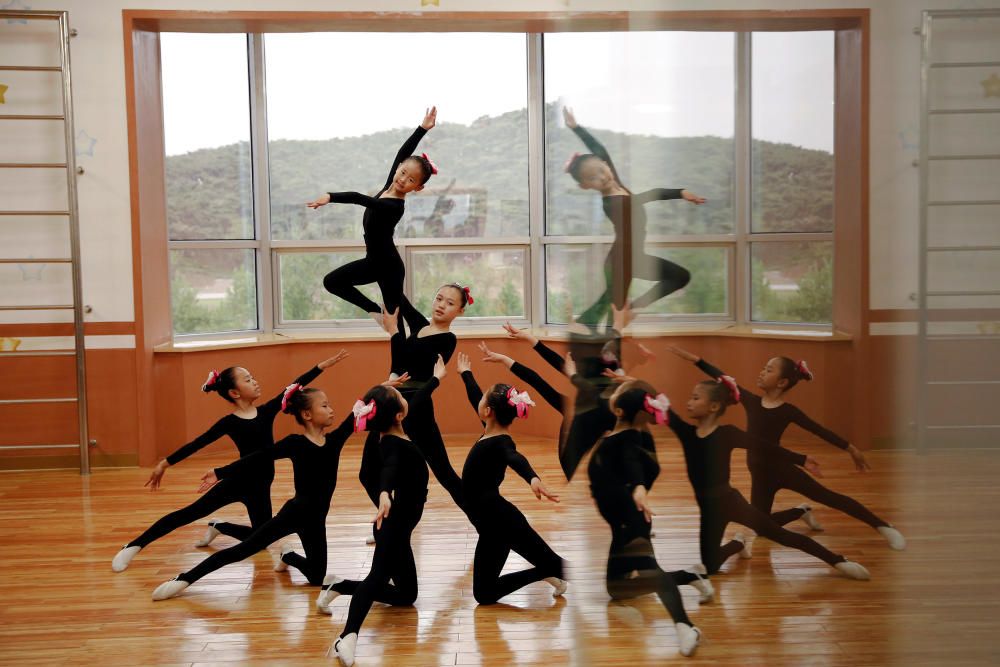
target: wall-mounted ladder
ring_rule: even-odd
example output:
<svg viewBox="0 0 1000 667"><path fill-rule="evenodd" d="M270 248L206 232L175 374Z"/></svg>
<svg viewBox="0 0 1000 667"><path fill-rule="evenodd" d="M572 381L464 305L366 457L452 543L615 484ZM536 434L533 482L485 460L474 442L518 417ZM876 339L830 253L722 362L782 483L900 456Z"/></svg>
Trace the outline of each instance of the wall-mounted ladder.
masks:
<svg viewBox="0 0 1000 667"><path fill-rule="evenodd" d="M33 450L78 449L81 474L89 474L88 435L84 329L80 261L79 218L76 179L78 174L75 162L75 133L73 119L70 56L70 39L77 31L69 29L67 11L0 10L0 20L30 24L44 22L58 24L59 66L0 64L0 77L5 72L42 73L59 71L61 80L62 114L4 114L0 106L0 123L15 124L31 121L62 123L65 159L61 162L29 162L4 160L4 149L0 145L0 173L12 174L24 171L61 170L65 172L67 195L66 208L58 210L0 210L0 224L27 216L43 216L66 219L70 251L69 257L0 257L0 264L65 264L70 266L72 278L72 299L70 303L0 305L0 311L73 311L74 346L72 350L33 350L0 352L0 358L47 357L66 356L75 358L75 395L50 398L11 398L0 401L0 405L24 405L54 403L76 403L80 439L75 443L12 444L0 446L0 450Z"/></svg>
<svg viewBox="0 0 1000 667"><path fill-rule="evenodd" d="M1000 447L1000 291L1000 38L1000 9L924 11L922 20L921 85L919 279L917 449L952 447Z"/></svg>

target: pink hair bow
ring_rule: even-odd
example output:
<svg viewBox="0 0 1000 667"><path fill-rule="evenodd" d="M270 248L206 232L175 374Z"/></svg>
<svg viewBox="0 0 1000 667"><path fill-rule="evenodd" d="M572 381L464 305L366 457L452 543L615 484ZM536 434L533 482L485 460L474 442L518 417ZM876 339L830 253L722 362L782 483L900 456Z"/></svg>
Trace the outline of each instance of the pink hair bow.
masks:
<svg viewBox="0 0 1000 667"><path fill-rule="evenodd" d="M221 377L219 372L215 370L211 370L208 375L206 382L203 384L202 389L206 390L214 385Z"/></svg>
<svg viewBox="0 0 1000 667"><path fill-rule="evenodd" d="M359 399L357 399L352 409L355 420L355 432L365 431L368 420L375 416L376 412L376 407L374 399L371 400L366 404Z"/></svg>
<svg viewBox="0 0 1000 667"><path fill-rule="evenodd" d="M656 424L662 425L668 422L668 411L670 407L670 402L668 397L660 392L655 398L647 393L644 405L645 410L653 415Z"/></svg>
<svg viewBox="0 0 1000 667"><path fill-rule="evenodd" d="M467 302L470 305L474 304L474 300L471 293L471 288L467 286L461 288L464 293L465 293Z"/></svg>
<svg viewBox="0 0 1000 667"><path fill-rule="evenodd" d="M733 377L726 375L722 375L716 380L719 382L726 385L729 390L732 399L734 403L738 403L740 400L740 393L737 382Z"/></svg>
<svg viewBox="0 0 1000 667"><path fill-rule="evenodd" d="M797 364L797 369L802 376L808 381L812 381L814 377L813 374L806 364L805 360L800 360Z"/></svg>
<svg viewBox="0 0 1000 667"><path fill-rule="evenodd" d="M507 393L508 403L512 406L516 408L518 418L527 418L529 407L535 406L534 402L526 391L518 393L515 387L511 387Z"/></svg>
<svg viewBox="0 0 1000 667"><path fill-rule="evenodd" d="M438 174L438 170L434 162L430 159L426 153L422 153L421 155L428 163L430 165L432 174L436 175Z"/></svg>
<svg viewBox="0 0 1000 667"><path fill-rule="evenodd" d="M566 162L563 167L564 172L569 173L572 165L576 159L580 157L581 154L578 152L574 152Z"/></svg>
<svg viewBox="0 0 1000 667"><path fill-rule="evenodd" d="M296 383L286 387L285 391L284 391L281 403L281 408L282 412L287 412L288 402L294 394L302 389L302 384Z"/></svg>

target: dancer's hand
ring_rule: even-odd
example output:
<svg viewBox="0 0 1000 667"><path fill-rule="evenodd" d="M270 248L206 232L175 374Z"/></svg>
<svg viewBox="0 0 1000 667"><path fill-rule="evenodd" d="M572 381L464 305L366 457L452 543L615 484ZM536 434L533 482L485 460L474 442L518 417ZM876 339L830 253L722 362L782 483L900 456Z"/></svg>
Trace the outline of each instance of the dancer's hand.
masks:
<svg viewBox="0 0 1000 667"><path fill-rule="evenodd" d="M667 349L674 354L684 360L695 363L701 359L697 356L678 347L674 346L668 346Z"/></svg>
<svg viewBox="0 0 1000 667"><path fill-rule="evenodd" d="M559 496L549 491L544 485L538 477L534 477L531 481L530 486L537 499L541 500L543 497L553 502L559 503Z"/></svg>
<svg viewBox="0 0 1000 667"><path fill-rule="evenodd" d="M485 341L480 341L479 348L483 354L483 361L491 363L500 363L509 368L514 364L513 359L507 356L491 351L486 344Z"/></svg>
<svg viewBox="0 0 1000 667"><path fill-rule="evenodd" d="M705 203L707 200L706 198L699 196L685 189L681 191L681 197L685 200L691 203L698 205Z"/></svg>
<svg viewBox="0 0 1000 667"><path fill-rule="evenodd" d="M161 481L166 469L169 465L165 459L162 459L152 470L149 478L144 485L150 487L150 491L156 491L160 487Z"/></svg>
<svg viewBox="0 0 1000 667"><path fill-rule="evenodd" d="M436 117L437 113L436 106L433 106L425 111L425 117L421 123L421 127L428 131L433 128L436 124Z"/></svg>
<svg viewBox="0 0 1000 667"><path fill-rule="evenodd" d="M383 303L382 308L381 327L391 336L396 335L399 331L398 325L399 307L397 307L393 312L388 312Z"/></svg>
<svg viewBox="0 0 1000 667"><path fill-rule="evenodd" d="M629 304L624 304L621 309L616 308L614 304L611 304L611 308L613 316L613 320L612 320L614 329L621 332L635 319L636 315Z"/></svg>
<svg viewBox="0 0 1000 667"><path fill-rule="evenodd" d="M848 447L847 451L851 457L858 472L865 472L871 470L871 466L867 461L864 453L852 444Z"/></svg>
<svg viewBox="0 0 1000 667"><path fill-rule="evenodd" d="M533 346L538 343L538 339L531 334L529 328L518 329L507 322L502 326L509 338L525 341L529 343Z"/></svg>
<svg viewBox="0 0 1000 667"><path fill-rule="evenodd" d="M807 455L803 468L811 474L816 477L824 477L821 471L819 462L811 457Z"/></svg>
<svg viewBox="0 0 1000 667"><path fill-rule="evenodd" d="M637 510L642 513L647 523L651 523L651 519L654 514L652 510L647 503L647 491L645 487L641 485L637 485L634 489L632 494Z"/></svg>
<svg viewBox="0 0 1000 667"><path fill-rule="evenodd" d="M564 372L567 377L571 378L577 374L577 366L575 361L573 358L572 353L567 352L564 362Z"/></svg>
<svg viewBox="0 0 1000 667"><path fill-rule="evenodd" d="M377 529L381 529L382 521L389 516L392 503L388 492L384 491L380 493L378 511L373 521Z"/></svg>
<svg viewBox="0 0 1000 667"><path fill-rule="evenodd" d="M459 352L457 359L457 369L460 374L472 370L471 363L468 355L463 352Z"/></svg>
<svg viewBox="0 0 1000 667"><path fill-rule="evenodd" d="M405 383L410 380L410 376L408 372L404 372L401 376L392 376L384 382L380 384L384 386L397 388Z"/></svg>
<svg viewBox="0 0 1000 667"><path fill-rule="evenodd" d="M568 128L572 129L576 128L578 124L572 111L569 107L564 106L562 109L563 117L565 123Z"/></svg>
<svg viewBox="0 0 1000 667"><path fill-rule="evenodd" d="M336 355L324 360L317 364L318 369L324 370L336 364L351 355L344 349L341 349Z"/></svg>
<svg viewBox="0 0 1000 667"><path fill-rule="evenodd" d="M446 365L443 359L442 355L439 354L433 370L434 377L441 381L447 374Z"/></svg>
<svg viewBox="0 0 1000 667"><path fill-rule="evenodd" d="M612 382L619 384L636 381L636 377L625 374L619 374L610 369L603 369L602 375L612 380Z"/></svg>
<svg viewBox="0 0 1000 667"><path fill-rule="evenodd" d="M306 204L306 206L312 209L316 209L320 207L330 203L330 197L329 193L325 193L313 201Z"/></svg>
<svg viewBox="0 0 1000 667"><path fill-rule="evenodd" d="M217 476L214 470L211 470L201 478L201 483L198 489L199 494L207 491L217 484L220 481Z"/></svg>

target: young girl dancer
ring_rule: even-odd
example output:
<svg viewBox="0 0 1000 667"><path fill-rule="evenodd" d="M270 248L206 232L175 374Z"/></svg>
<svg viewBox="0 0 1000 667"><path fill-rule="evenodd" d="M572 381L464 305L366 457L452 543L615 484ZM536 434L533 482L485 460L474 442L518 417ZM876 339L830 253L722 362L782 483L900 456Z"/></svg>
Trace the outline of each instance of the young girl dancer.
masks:
<svg viewBox="0 0 1000 667"><path fill-rule="evenodd" d="M326 573L327 559L326 520L335 488L341 450L353 431L354 415L350 413L335 430L325 435L323 431L334 423L334 414L325 393L319 390L294 384L286 389L283 400L283 411L294 416L303 429L303 433L290 435L273 445L206 474L199 490L204 491L228 480L237 480L265 462L272 466L275 459L291 458L294 474L295 495L285 503L276 515L258 528L247 538L235 546L216 552L193 568L160 585L153 593L153 601L175 597L191 584L224 566L246 559L293 532L299 536L305 556L297 554L288 546L283 547L274 569L282 573L291 565L300 570L312 585L321 585Z"/></svg>
<svg viewBox="0 0 1000 667"><path fill-rule="evenodd" d="M436 106L427 111L421 124L401 147L394 160L383 188L374 197L354 192L328 193L307 204L313 210L329 203L347 203L365 207L363 225L366 254L364 258L341 266L324 277L324 287L331 293L362 309L378 322L382 309L357 289L357 285L377 283L381 292L383 301L389 311L393 311L402 304L403 282L405 267L393 240L394 229L403 216L405 196L411 192L420 191L428 180L437 170L426 154L412 155L421 139L436 124Z"/></svg>
<svg viewBox="0 0 1000 667"><path fill-rule="evenodd" d="M749 504L741 493L729 485L731 452L734 448L759 450L770 445L748 435L735 426L718 424L727 406L739 402L739 391L734 380L726 375L718 381L705 381L696 385L687 403L687 412L696 424L685 423L672 409L667 409L667 423L680 441L685 457L687 473L700 509L700 545L702 560L709 574L715 574L729 557L737 553L746 558L750 557L749 546L741 535L720 547L721 538L729 521L739 523L780 544L798 549L822 560L850 578L866 580L871 577L864 567L830 551L807 536L788 531L772 521L768 515ZM792 452L779 446L772 446L772 455L794 465L799 465L818 474L819 464L810 457ZM690 583L697 575L680 573L673 579L678 583Z"/></svg>
<svg viewBox="0 0 1000 667"><path fill-rule="evenodd" d="M684 189L653 189L635 195L622 184L608 151L588 131L578 125L571 110L564 107L563 112L565 123L584 143L591 152L586 154L573 154L565 168L582 189L596 190L601 192L604 211L614 227L615 239L605 261L606 289L596 302L577 318L578 322L593 327L608 316L609 305L613 303L620 309L626 304L628 291L633 277L657 281L646 293L631 301L632 309L641 309L684 287L690 281L690 273L681 266L645 252L646 218L643 207L646 203L658 200L683 199L694 204L702 204L707 200Z"/></svg>
<svg viewBox="0 0 1000 667"><path fill-rule="evenodd" d="M592 495L600 513L611 528L612 537L607 566L606 584L609 595L615 600L632 598L655 592L674 621L682 656L692 656L699 643L701 634L686 614L675 580L689 574L695 578L690 581L700 591L703 601L709 601L713 594L711 584L699 576L705 569L699 565L689 571L674 573L664 571L657 562L650 538L650 524L652 513L647 502L647 494L660 471L654 443L647 426L650 416L654 415L658 423L664 423L667 404L665 400L654 396L655 390L645 383L631 382L617 387L608 401L616 419L612 433L603 438L591 457L588 470Z"/></svg>
<svg viewBox="0 0 1000 667"><path fill-rule="evenodd" d="M398 389L406 399L411 399L431 378L436 361L440 356L447 364L455 350L457 339L450 329L452 322L465 311L466 306L473 303L470 288L448 283L437 290L432 307L432 322L413 309L404 313L405 322L411 328L408 337L405 325L399 321L398 311L387 311L383 319L383 327L391 337L391 377L408 376ZM429 398L412 406L403 428L422 451L435 477L457 504L461 508L461 480L449 460L443 439L435 419L433 401ZM377 506L378 433L370 433L366 441L359 476L373 503Z"/></svg>
<svg viewBox="0 0 1000 667"><path fill-rule="evenodd" d="M358 634L374 600L393 605L412 605L418 594L416 567L410 542L412 533L420 520L427 497L428 467L420 451L402 427L411 404L397 389L383 385L374 387L366 393L356 411L356 428L379 434L378 447L381 461L378 473L378 511L374 520L376 544L369 574L361 582L344 580L332 575L326 579L316 604L320 611L329 613L330 601L342 594L352 595L345 627L333 646L338 657L345 666L353 666ZM431 378L411 399L414 408L428 398L446 374L444 359L439 356Z"/></svg>
<svg viewBox="0 0 1000 667"><path fill-rule="evenodd" d="M789 489L812 500L841 511L877 530L894 550L905 549L905 539L901 533L857 501L845 495L831 491L797 467L769 455L770 448L748 451L747 462L752 481L751 504L762 512L770 514L772 520L780 526L801 518L812 530L822 530L809 505L803 504L787 510L772 512L774 497L779 489ZM857 469L863 471L870 468L862 452L844 439L815 422L793 405L785 401L785 396L800 380L811 381L813 376L804 361L796 362L787 357L776 357L769 360L757 378L757 386L764 395L757 395L740 386L740 401L747 413L747 433L769 444L777 446L786 428L793 423L850 454ZM676 347L670 350L683 359L690 361L713 378L724 376L722 371L699 357Z"/></svg>
<svg viewBox="0 0 1000 667"><path fill-rule="evenodd" d="M241 457L273 445L273 423L282 403L284 391L259 407L253 406L261 393L259 384L244 367L228 367L220 373L213 371L201 389L206 392L215 392L235 407L234 411L216 422L211 428L158 463L146 484L154 490L158 488L167 467L176 464L224 436L229 436L237 447ZM112 568L116 573L125 570L138 552L152 542L180 527L202 518L221 507L238 502L245 505L251 522L250 527L221 521L211 521L204 537L196 546L206 546L220 533L243 540L272 516L270 489L274 476L273 461L263 459L239 478L217 485L190 505L163 517L137 538L125 545L113 559ZM338 354L321 362L295 380L294 384L307 385L323 371L349 355L342 349Z"/></svg>
<svg viewBox="0 0 1000 667"><path fill-rule="evenodd" d="M516 446L510 435L510 426L516 418L527 418L530 407L535 405L526 392L519 392L510 385L501 383L493 384L484 395L473 375L468 356L460 352L458 359L458 369L465 384L467 396L484 426L484 433L469 451L462 474L465 508L479 534L474 560L473 579L473 595L479 604L493 604L503 597L529 584L543 580L554 587L554 596L561 596L566 590L563 561L534 530L520 511L499 493L508 466L529 484L536 497L558 502L558 497L546 488L526 458L516 450ZM511 551L520 555L535 567L515 573L500 574Z"/></svg>

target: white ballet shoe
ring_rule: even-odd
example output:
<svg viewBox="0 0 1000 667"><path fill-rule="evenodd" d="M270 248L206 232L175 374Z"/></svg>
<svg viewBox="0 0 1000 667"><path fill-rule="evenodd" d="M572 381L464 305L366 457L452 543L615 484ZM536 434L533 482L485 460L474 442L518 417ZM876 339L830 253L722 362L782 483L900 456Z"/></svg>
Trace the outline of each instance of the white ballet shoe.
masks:
<svg viewBox="0 0 1000 667"><path fill-rule="evenodd" d="M284 572L288 570L288 565L284 560L284 556L294 550L292 546L288 545L284 545L281 549L279 556L276 558L273 570L276 572Z"/></svg>
<svg viewBox="0 0 1000 667"><path fill-rule="evenodd" d="M135 556L140 551L142 547L136 546L125 546L117 553L112 562L112 570L115 572L120 572L126 570L131 561Z"/></svg>
<svg viewBox="0 0 1000 667"><path fill-rule="evenodd" d="M365 544L368 545L374 545L376 542L374 535L368 535L365 539Z"/></svg>
<svg viewBox="0 0 1000 667"><path fill-rule="evenodd" d="M175 578L162 584L155 589L152 595L153 601L160 601L172 598L178 595L190 585L189 583Z"/></svg>
<svg viewBox="0 0 1000 667"><path fill-rule="evenodd" d="M824 531L824 529L818 521L813 513L810 505L804 503L797 506L797 509L802 509L804 513L800 518L812 531Z"/></svg>
<svg viewBox="0 0 1000 667"><path fill-rule="evenodd" d="M890 526L882 526L877 528L878 532L886 539L890 548L900 551L904 550L906 546L906 541L903 535L896 529Z"/></svg>
<svg viewBox="0 0 1000 667"><path fill-rule="evenodd" d="M331 615L332 611L329 606L335 598L339 596L339 593L331 587L344 581L344 579L334 574L326 576L323 581L323 585L315 603L317 611L323 614Z"/></svg>
<svg viewBox="0 0 1000 667"><path fill-rule="evenodd" d="M343 637L337 639L334 645L335 654L345 667L352 667L355 660L355 653L358 637L357 633L351 633Z"/></svg>
<svg viewBox="0 0 1000 667"><path fill-rule="evenodd" d="M733 537L734 540L742 543L743 546L738 556L742 559L752 559L752 550L753 542L756 536L752 534L748 535L744 535L743 533L736 533Z"/></svg>
<svg viewBox="0 0 1000 667"><path fill-rule="evenodd" d="M714 587L711 582L707 579L707 570L703 564L699 563L683 570L696 575L697 579L693 580L689 584L699 592L699 604L710 603L714 598Z"/></svg>
<svg viewBox="0 0 1000 667"><path fill-rule="evenodd" d="M207 547L221 532L214 526L221 521L214 518L209 520L206 531L203 536L202 539L195 544L196 547Z"/></svg>
<svg viewBox="0 0 1000 667"><path fill-rule="evenodd" d="M843 561L835 564L835 568L837 569L847 577L852 579L865 581L870 580L870 573L865 567L858 563L850 561Z"/></svg>
<svg viewBox="0 0 1000 667"><path fill-rule="evenodd" d="M568 583L566 580L556 577L548 577L543 580L553 587L553 597L559 597L564 595L568 588Z"/></svg>
<svg viewBox="0 0 1000 667"><path fill-rule="evenodd" d="M675 624L675 629L677 634L679 646L679 652L686 657L693 655L700 642L701 633L698 628L681 622Z"/></svg>

